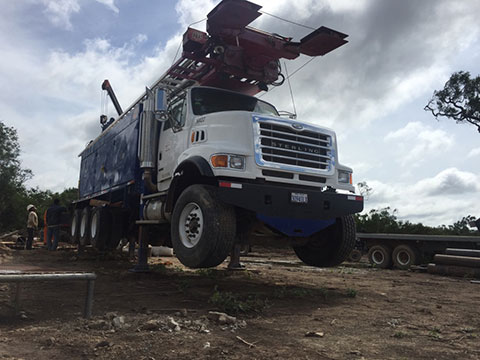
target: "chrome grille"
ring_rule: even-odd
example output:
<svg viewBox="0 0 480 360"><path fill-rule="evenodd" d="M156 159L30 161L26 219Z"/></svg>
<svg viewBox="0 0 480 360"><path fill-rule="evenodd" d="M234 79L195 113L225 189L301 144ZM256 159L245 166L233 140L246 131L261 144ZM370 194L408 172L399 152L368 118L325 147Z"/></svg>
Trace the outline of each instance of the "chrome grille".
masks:
<svg viewBox="0 0 480 360"><path fill-rule="evenodd" d="M310 127L306 129L298 131L293 128L290 123L285 124L272 120L256 120L256 147L257 163L262 166L278 168L288 168L298 171L305 171L323 173L330 172L333 162L333 155L332 136Z"/></svg>

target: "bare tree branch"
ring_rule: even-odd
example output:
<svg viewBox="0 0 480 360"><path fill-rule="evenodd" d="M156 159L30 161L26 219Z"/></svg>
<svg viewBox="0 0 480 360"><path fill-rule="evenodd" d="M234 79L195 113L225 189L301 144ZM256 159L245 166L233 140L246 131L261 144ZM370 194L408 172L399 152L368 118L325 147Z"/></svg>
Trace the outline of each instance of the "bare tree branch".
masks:
<svg viewBox="0 0 480 360"><path fill-rule="evenodd" d="M443 89L434 92L432 97L424 108L425 111L430 111L435 118L444 117L454 120L458 123L462 123L466 122L476 126L480 133L480 75L475 78L470 78L470 73L461 71L452 74L450 78L446 83Z"/></svg>

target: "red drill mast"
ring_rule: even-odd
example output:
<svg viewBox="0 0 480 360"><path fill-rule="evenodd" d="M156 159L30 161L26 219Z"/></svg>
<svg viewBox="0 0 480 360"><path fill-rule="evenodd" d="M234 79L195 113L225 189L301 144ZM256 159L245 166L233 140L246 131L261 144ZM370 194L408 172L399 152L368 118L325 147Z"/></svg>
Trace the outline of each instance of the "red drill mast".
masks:
<svg viewBox="0 0 480 360"><path fill-rule="evenodd" d="M280 71L280 58L295 59L301 54L312 56L318 56L323 55L347 43L347 35L322 26L297 42L289 38L255 29L247 26L262 14L258 10L262 7L246 0L222 0L207 16L207 33L189 27L183 36L183 53L180 59L176 61L158 83L175 86L186 80L192 80L200 85L222 88L253 95L262 90L267 90L269 85L282 85L284 78Z"/></svg>

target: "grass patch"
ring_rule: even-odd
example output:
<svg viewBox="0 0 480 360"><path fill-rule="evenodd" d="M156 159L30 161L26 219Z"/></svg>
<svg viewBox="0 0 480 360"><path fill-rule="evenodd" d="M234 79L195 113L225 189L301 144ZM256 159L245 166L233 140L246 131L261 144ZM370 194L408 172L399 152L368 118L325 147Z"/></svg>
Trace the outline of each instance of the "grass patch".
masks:
<svg viewBox="0 0 480 360"><path fill-rule="evenodd" d="M287 298L302 298L311 296L315 293L312 290L303 288L282 286L275 289L273 293L273 297L280 299Z"/></svg>
<svg viewBox="0 0 480 360"><path fill-rule="evenodd" d="M212 279L216 279L220 278L225 277L228 275L226 271L221 271L217 270L214 268L203 268L195 271L195 275L196 274L200 276L205 277Z"/></svg>
<svg viewBox="0 0 480 360"><path fill-rule="evenodd" d="M409 335L406 332L402 331L396 331L393 335L394 338L398 338L399 339L407 337Z"/></svg>
<svg viewBox="0 0 480 360"><path fill-rule="evenodd" d="M440 333L440 329L436 328L433 328L428 334L429 337L435 340L441 340L442 338L441 334Z"/></svg>
<svg viewBox="0 0 480 360"><path fill-rule="evenodd" d="M162 263L159 263L150 265L149 266L150 271L160 273L160 274L164 274L167 272L167 268L165 264Z"/></svg>
<svg viewBox="0 0 480 360"><path fill-rule="evenodd" d="M181 279L176 282L176 285L179 291L183 292L181 293L185 293L191 288L192 284L192 283L190 279Z"/></svg>
<svg viewBox="0 0 480 360"><path fill-rule="evenodd" d="M214 291L209 299L209 303L211 303L216 306L224 312L229 314L234 315L241 313L253 313L251 312L260 313L267 305L267 300L259 298L257 295L249 295L248 294L246 298L242 298L238 295L230 292L225 292L218 290L216 285Z"/></svg>
<svg viewBox="0 0 480 360"><path fill-rule="evenodd" d="M348 288L346 293L347 297L354 298L357 296L357 290L356 290L352 288Z"/></svg>

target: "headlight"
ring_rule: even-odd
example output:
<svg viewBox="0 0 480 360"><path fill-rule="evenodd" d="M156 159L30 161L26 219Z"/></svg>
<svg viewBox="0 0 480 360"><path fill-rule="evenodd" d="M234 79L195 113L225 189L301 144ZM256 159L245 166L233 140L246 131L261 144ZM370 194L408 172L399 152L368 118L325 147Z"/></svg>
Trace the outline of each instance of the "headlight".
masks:
<svg viewBox="0 0 480 360"><path fill-rule="evenodd" d="M235 155L231 155L229 160L229 164L231 168L238 169L243 169L245 164L245 158L242 156Z"/></svg>
<svg viewBox="0 0 480 360"><path fill-rule="evenodd" d="M338 171L338 182L341 183L347 183L352 184L352 173L350 172L342 171Z"/></svg>
<svg viewBox="0 0 480 360"><path fill-rule="evenodd" d="M245 167L245 157L241 155L220 154L216 154L211 156L210 162L214 168L228 168L239 170L243 170Z"/></svg>

